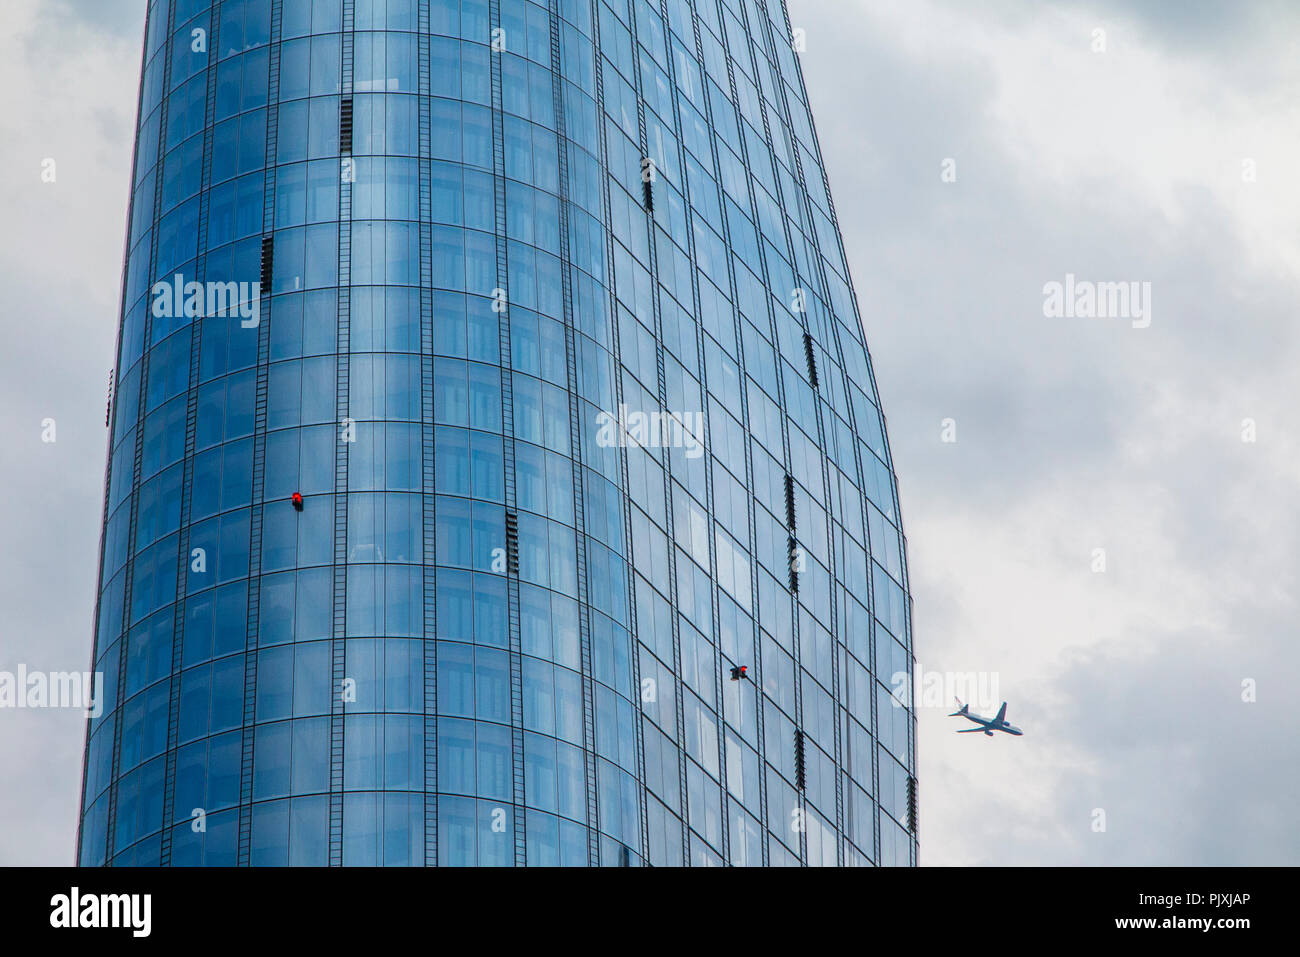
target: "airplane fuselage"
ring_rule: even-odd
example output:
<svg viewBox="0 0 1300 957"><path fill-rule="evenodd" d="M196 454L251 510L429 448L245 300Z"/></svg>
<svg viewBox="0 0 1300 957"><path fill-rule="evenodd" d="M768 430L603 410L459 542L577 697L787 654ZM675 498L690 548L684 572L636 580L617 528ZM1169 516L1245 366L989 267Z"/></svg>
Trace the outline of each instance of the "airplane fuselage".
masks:
<svg viewBox="0 0 1300 957"><path fill-rule="evenodd" d="M996 716L992 718L985 718L966 712L959 712L951 716L959 716L981 726L984 734L992 737L995 731L999 731L1016 736L1023 736L1023 730L1011 725L1001 718ZM967 733L973 733L977 729L967 729Z"/></svg>

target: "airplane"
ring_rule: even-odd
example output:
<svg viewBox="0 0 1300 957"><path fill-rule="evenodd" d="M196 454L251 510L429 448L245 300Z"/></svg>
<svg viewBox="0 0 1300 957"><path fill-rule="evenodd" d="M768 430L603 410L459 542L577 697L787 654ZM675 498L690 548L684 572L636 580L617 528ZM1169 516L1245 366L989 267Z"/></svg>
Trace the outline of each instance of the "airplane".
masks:
<svg viewBox="0 0 1300 957"><path fill-rule="evenodd" d="M990 719L980 717L969 712L969 706L956 699L961 709L948 715L964 717L981 726L976 728L964 729L959 729L957 733L966 733L981 732L992 737L994 731L1000 731L1017 736L1023 735L1023 731L1005 722L1007 703L1003 702L996 716Z"/></svg>

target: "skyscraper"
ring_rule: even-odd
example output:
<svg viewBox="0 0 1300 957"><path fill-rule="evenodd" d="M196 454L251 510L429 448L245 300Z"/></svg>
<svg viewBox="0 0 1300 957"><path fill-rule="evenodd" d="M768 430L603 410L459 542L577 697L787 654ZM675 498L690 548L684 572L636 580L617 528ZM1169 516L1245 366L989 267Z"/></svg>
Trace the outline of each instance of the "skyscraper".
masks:
<svg viewBox="0 0 1300 957"><path fill-rule="evenodd" d="M152 0L148 9L110 437L94 667L105 674L103 713L89 722L78 855L82 864L602 864L915 864L914 722L906 700L912 661L905 547L878 397L783 0Z"/></svg>

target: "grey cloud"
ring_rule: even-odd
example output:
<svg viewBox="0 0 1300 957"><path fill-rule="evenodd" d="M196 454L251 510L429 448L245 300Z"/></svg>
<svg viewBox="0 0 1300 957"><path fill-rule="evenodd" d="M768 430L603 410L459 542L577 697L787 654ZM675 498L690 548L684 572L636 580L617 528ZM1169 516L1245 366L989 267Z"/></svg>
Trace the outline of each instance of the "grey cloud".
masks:
<svg viewBox="0 0 1300 957"><path fill-rule="evenodd" d="M66 24L74 20L89 28L124 37L133 38L142 34L146 4L146 0L48 0L45 7L45 15L51 23Z"/></svg>
<svg viewBox="0 0 1300 957"><path fill-rule="evenodd" d="M1288 693L1300 668L1300 652L1287 636L1300 561L1277 543L1296 540L1296 468L1287 459L1297 346L1293 317L1300 276L1260 262L1223 197L1191 185L1171 190L1180 217L1172 222L1130 182L1104 168L1073 182L1042 175L992 112L1001 82L991 64L959 51L950 63L879 28L893 14L929 6L854 4L792 0L792 13L817 52L802 60L873 355L900 480L904 522L925 524L926 538L910 548L919 658L928 669L949 661L968 668L996 638L964 602L980 570L944 572L944 528L980 529L1003 516L1037 532L1054 549L1051 576L1067 592L1087 570L1084 542L1054 541L1053 523L1063 515L1105 531L1110 567L1095 602L1143 609L1202 588L1214 619L1197 630L1141 617L1118 637L1061 653L1044 676L1002 690L1029 734L1006 749L953 753L938 736L954 731L944 718L921 716L922 861L1004 864L1262 864L1300 861L1300 833L1290 815L1300 784ZM1136 22L1143 41L1246 96L1281 74L1269 34L1284 11L1268 3L1235 15L1211 4L1102 4L1095 15ZM1042 315L1042 284L1070 272L1081 278L1152 281L1156 317L1148 330L1109 320L1049 320ZM957 35L972 23L1017 34L1029 20L1083 8L1083 4L989 4L943 3L943 28ZM1245 416L1260 416L1262 445L1244 445L1237 432ZM1259 703L1240 703L1240 679L1262 676ZM958 161L958 184L940 183L940 161L950 155ZM940 418L958 420L958 444L939 443ZM1107 834L1088 828L1094 807L1108 810ZM1142 532L1132 530L1134 509L1156 508ZM980 770L982 759L1012 768L1010 779ZM1047 638L1057 629L1049 616L1034 623ZM1044 794L1028 811L1013 797ZM997 567L1018 567L1014 550ZM1256 606L1237 594L1254 588Z"/></svg>

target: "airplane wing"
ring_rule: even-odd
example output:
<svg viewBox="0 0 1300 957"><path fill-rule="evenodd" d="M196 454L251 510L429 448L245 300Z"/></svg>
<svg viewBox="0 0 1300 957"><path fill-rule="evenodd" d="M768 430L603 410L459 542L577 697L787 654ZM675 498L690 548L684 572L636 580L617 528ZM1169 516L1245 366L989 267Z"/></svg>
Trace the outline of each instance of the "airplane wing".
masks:
<svg viewBox="0 0 1300 957"><path fill-rule="evenodd" d="M993 719L995 723L999 723L1004 720L1007 709L1007 703L1003 702L995 718Z"/></svg>
<svg viewBox="0 0 1300 957"><path fill-rule="evenodd" d="M956 733L976 733L985 731L987 729L983 726L978 727L967 729L959 729Z"/></svg>

